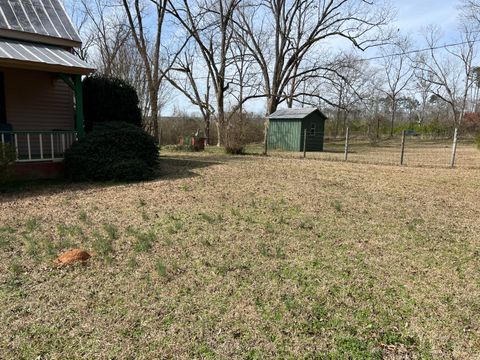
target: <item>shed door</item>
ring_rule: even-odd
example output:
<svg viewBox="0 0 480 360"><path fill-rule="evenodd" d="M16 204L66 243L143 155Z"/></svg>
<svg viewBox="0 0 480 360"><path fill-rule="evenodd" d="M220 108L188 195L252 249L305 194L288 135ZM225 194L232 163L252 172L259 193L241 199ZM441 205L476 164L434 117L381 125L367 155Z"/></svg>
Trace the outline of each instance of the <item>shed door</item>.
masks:
<svg viewBox="0 0 480 360"><path fill-rule="evenodd" d="M306 143L306 147L307 151L323 151L323 144L324 134L323 121L315 118L310 118L305 121L304 126L304 130L306 130L307 136ZM302 148L303 151L303 145Z"/></svg>

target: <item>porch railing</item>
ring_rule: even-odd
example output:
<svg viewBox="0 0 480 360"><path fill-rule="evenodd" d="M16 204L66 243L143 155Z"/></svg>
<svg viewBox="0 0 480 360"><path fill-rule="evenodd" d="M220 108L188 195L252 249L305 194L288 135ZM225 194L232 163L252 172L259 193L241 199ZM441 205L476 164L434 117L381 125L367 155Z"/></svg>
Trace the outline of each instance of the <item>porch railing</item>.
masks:
<svg viewBox="0 0 480 360"><path fill-rule="evenodd" d="M65 152L77 139L77 131L55 131L0 131L0 143L5 144L9 144L14 147L17 155L17 162L59 161L63 159Z"/></svg>

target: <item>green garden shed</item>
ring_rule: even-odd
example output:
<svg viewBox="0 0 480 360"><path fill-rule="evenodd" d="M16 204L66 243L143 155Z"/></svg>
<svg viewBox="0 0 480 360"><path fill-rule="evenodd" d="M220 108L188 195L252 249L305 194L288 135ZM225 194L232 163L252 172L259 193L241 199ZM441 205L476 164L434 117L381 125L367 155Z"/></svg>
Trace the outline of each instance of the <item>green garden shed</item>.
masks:
<svg viewBox="0 0 480 360"><path fill-rule="evenodd" d="M324 127L327 117L317 108L291 108L278 110L269 116L268 139L268 147L271 149L276 149L290 151L303 151L305 129L307 134L306 143L306 151L323 151L324 139Z"/></svg>

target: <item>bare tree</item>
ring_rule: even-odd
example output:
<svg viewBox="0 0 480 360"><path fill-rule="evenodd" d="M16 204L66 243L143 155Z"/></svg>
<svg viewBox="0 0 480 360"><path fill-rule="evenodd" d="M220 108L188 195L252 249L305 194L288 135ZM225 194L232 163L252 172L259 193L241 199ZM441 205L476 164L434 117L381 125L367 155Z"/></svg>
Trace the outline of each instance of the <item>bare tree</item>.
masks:
<svg viewBox="0 0 480 360"><path fill-rule="evenodd" d="M195 1L183 0L176 2L170 0L169 12L175 17L188 34L196 43L204 62L212 84L216 102L216 116L218 135L218 145L220 145L226 124L225 111L225 95L230 85L227 76L227 68L230 61L228 54L233 35L232 22L234 12L240 0L197 0Z"/></svg>
<svg viewBox="0 0 480 360"><path fill-rule="evenodd" d="M159 141L159 126L158 122L161 105L159 97L162 80L188 41L188 36L180 42L179 47L174 50L170 48L168 53L168 57L161 58L162 41L162 37L167 10L168 0L122 0L123 7L125 11L134 43L143 63L145 74L150 113L149 120L152 127L155 138ZM155 31L149 31L153 27Z"/></svg>
<svg viewBox="0 0 480 360"><path fill-rule="evenodd" d="M338 136L340 124L342 126L344 135L346 129L349 115L359 111L359 108L365 105L365 101L371 94L371 83L373 75L373 70L369 68L369 63L353 53L341 53L334 59L338 67L333 74L330 74L330 85L326 88L330 89L329 93L333 96L332 101L335 105L336 109L335 116L335 121L334 136Z"/></svg>
<svg viewBox="0 0 480 360"><path fill-rule="evenodd" d="M463 0L461 7L461 20L465 23L475 31L480 31L480 0ZM480 87L480 67L474 66L471 73L474 89L472 96L472 111L477 112L478 110L479 93Z"/></svg>
<svg viewBox="0 0 480 360"><path fill-rule="evenodd" d="M474 66L471 71L472 80L474 89L472 93L472 107L471 111L476 112L478 112L479 93L480 91L480 67L476 66Z"/></svg>
<svg viewBox="0 0 480 360"><path fill-rule="evenodd" d="M313 50L318 48L318 44L330 38L338 38L346 40L358 48L364 49L377 44L380 37L374 31L386 24L389 18L389 10L378 1L334 0L264 0L257 2L244 2L240 8L237 21L240 27L247 35L244 41L258 65L263 78L264 86L264 95L267 99L267 114L273 113L281 102L286 99L285 93L289 85L296 79L317 71L321 65L313 66L305 61Z"/></svg>
<svg viewBox="0 0 480 360"><path fill-rule="evenodd" d="M231 91L230 96L233 101L227 119L227 130L225 136L225 144L231 148L243 149L246 144L245 133L247 125L247 119L248 115L245 111L244 106L245 102L249 99L255 98L259 92L259 89L261 85L258 81L254 59L248 55L248 49L244 46L242 42L235 38L230 49L233 66L233 73L231 77L230 86Z"/></svg>
<svg viewBox="0 0 480 360"><path fill-rule="evenodd" d="M461 17L463 20L468 22L476 27L480 26L480 0L463 0L460 7L461 11Z"/></svg>
<svg viewBox="0 0 480 360"><path fill-rule="evenodd" d="M208 71L206 77L201 71L197 77L197 68L194 64L198 54L194 45L192 48L186 48L184 52L177 59L175 63L165 77L173 87L179 91L194 105L200 110L204 123L204 131L206 139L206 143L209 144L211 120L216 111L211 103L210 92L211 94L210 74Z"/></svg>
<svg viewBox="0 0 480 360"><path fill-rule="evenodd" d="M82 44L80 48L73 49L74 51L82 60L87 61L89 60L89 51L93 44L94 40L94 34L88 26L88 16L83 10L83 6L79 6L79 4L74 0L68 0L64 2L64 4L67 12L72 20L82 39Z"/></svg>
<svg viewBox="0 0 480 360"><path fill-rule="evenodd" d="M131 35L125 16L120 12L118 7L113 5L110 0L81 0L81 9L86 19L88 19L88 26L92 44L95 48L94 52L96 56L94 60L98 72L107 76L115 76L119 77L114 68L122 65L118 58L119 53L123 50Z"/></svg>
<svg viewBox="0 0 480 360"><path fill-rule="evenodd" d="M413 67L407 52L409 51L410 45L408 38L399 38L393 44L382 47L381 52L383 56L381 60L386 82L386 88L381 87L379 90L385 93L391 103L390 126L390 137L393 137L397 108L397 101L401 93L406 89L414 75Z"/></svg>
<svg viewBox="0 0 480 360"><path fill-rule="evenodd" d="M453 123L456 127L461 124L466 110L469 92L473 84L472 69L472 62L474 58L476 50L475 45L478 40L478 32L472 29L466 24L462 24L461 29L461 40L456 47L443 47L439 44L440 40L440 33L437 27L431 27L427 30L426 41L430 49L428 54L421 54L416 60L416 67L422 71L417 73L421 80L431 83L431 93L449 105L453 116Z"/></svg>
<svg viewBox="0 0 480 360"><path fill-rule="evenodd" d="M420 98L420 109L418 119L418 123L422 124L425 122L427 114L427 108L429 103L429 99L432 92L431 89L433 83L429 80L425 80L428 79L428 73L420 68L414 71L415 76L416 80L414 86L416 90L416 94L418 94Z"/></svg>

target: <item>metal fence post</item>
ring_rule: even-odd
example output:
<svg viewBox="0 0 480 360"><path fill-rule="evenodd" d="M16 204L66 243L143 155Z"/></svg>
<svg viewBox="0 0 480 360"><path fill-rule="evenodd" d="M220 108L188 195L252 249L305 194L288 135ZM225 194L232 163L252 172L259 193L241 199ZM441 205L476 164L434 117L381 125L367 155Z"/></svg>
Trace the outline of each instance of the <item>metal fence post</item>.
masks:
<svg viewBox="0 0 480 360"><path fill-rule="evenodd" d="M403 165L404 161L404 156L405 140L405 136L406 132L404 129L402 132L401 150L400 165Z"/></svg>
<svg viewBox="0 0 480 360"><path fill-rule="evenodd" d="M458 128L455 128L454 132L454 136L452 148L451 161L451 167L453 168L455 165L456 154L457 146L457 142Z"/></svg>
<svg viewBox="0 0 480 360"><path fill-rule="evenodd" d="M307 140L306 142L307 134L307 129L305 129L304 132L304 136L303 151L303 156L305 159L306 155L306 148Z"/></svg>
<svg viewBox="0 0 480 360"><path fill-rule="evenodd" d="M344 159L344 161L346 161L348 160L348 156L349 138L349 127L346 128L345 142Z"/></svg>

